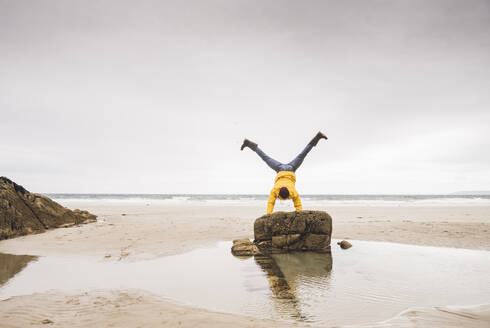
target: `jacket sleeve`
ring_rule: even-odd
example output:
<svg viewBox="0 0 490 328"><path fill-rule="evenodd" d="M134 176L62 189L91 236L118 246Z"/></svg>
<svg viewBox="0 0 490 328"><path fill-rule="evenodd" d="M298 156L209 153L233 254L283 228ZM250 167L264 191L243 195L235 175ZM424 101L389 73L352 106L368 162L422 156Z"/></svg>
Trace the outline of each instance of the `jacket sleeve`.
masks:
<svg viewBox="0 0 490 328"><path fill-rule="evenodd" d="M295 197L293 199L293 203L296 210L298 211L302 210L302 205L299 195L296 193Z"/></svg>
<svg viewBox="0 0 490 328"><path fill-rule="evenodd" d="M276 196L274 190L272 190L269 197L267 205L267 214L271 214L273 211L276 199Z"/></svg>

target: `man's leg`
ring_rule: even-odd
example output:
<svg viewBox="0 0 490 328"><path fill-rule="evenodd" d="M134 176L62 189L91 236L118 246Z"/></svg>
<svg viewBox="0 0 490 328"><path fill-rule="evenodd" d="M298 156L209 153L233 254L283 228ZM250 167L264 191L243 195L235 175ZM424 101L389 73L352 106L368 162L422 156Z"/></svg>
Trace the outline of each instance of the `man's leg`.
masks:
<svg viewBox="0 0 490 328"><path fill-rule="evenodd" d="M256 147L255 151L269 167L273 169L274 171L279 172L282 164L279 162L270 157L266 154L258 147Z"/></svg>
<svg viewBox="0 0 490 328"><path fill-rule="evenodd" d="M268 156L259 148L257 144L247 139L244 139L243 143L240 149L242 150L247 147L256 152L267 164L270 167L275 171L277 172L281 171L281 167L284 166L284 165Z"/></svg>
<svg viewBox="0 0 490 328"><path fill-rule="evenodd" d="M315 136L307 145L299 155L288 164L292 166L294 172L299 168L307 154L309 153L314 146L316 146L320 139L327 139L327 138L323 133L319 132L318 132Z"/></svg>
<svg viewBox="0 0 490 328"><path fill-rule="evenodd" d="M295 159L294 159L288 164L292 166L294 172L299 168L306 156L311 150L313 147L313 146L310 142L301 152L301 153L297 155Z"/></svg>

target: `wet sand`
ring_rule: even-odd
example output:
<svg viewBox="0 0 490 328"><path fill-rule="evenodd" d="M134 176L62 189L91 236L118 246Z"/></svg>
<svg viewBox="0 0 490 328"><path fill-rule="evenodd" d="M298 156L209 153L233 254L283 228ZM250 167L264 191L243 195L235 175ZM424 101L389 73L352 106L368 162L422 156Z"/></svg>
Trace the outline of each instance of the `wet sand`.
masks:
<svg viewBox="0 0 490 328"><path fill-rule="evenodd" d="M247 206L177 205L161 203L122 203L81 202L63 204L71 208L82 208L98 215L102 222L77 227L53 230L42 234L22 237L0 242L0 252L46 256L52 255L73 257L83 255L107 261L135 261L182 253L201 246L213 244L218 241L253 237L253 220L265 212L261 206ZM246 327L287 326L283 323L255 320L237 315L217 313L176 304L153 295L139 291L95 291L77 295L69 295L53 292L17 297L1 302L0 311L0 323L10 322L8 327L44 326L41 321L46 319L55 322L51 325L81 327L114 325L121 327L148 326L159 325L165 327L181 326L186 327L210 327L229 326ZM411 244L490 250L490 206L379 206L339 206L335 207L315 207L329 212L334 220L333 238L345 239L386 241ZM414 326L426 327L429 323L458 322L458 326L473 327L472 324L490 323L490 318L484 319L489 308L475 308L481 320L476 320L456 314L449 316L453 321L447 318L449 313L435 309L424 309L402 315L387 325L404 327L414 320L420 323ZM411 319L401 320L408 315ZM428 321L423 318L433 318Z"/></svg>
<svg viewBox="0 0 490 328"><path fill-rule="evenodd" d="M1 302L0 313L0 326L5 328L16 327L219 327L227 328L232 327L244 328L249 327L291 327L298 326L280 322L224 313L219 313L177 304L166 300L159 296L137 290L118 291L108 290L97 290L89 293L71 294L53 292L17 297Z"/></svg>

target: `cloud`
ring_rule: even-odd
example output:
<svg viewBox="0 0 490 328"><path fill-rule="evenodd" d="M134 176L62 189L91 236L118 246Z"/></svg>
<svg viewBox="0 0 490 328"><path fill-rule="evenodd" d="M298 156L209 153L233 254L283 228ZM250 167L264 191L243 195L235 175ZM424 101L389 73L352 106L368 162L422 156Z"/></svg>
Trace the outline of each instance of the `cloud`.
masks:
<svg viewBox="0 0 490 328"><path fill-rule="evenodd" d="M245 136L257 141L266 152L281 161L290 161L319 129L325 131L331 139L311 152L299 172L298 185L306 193L448 192L466 189L489 189L490 178L488 153L490 89L490 10L488 1L449 1L305 1L269 1L260 3L249 1L103 1L0 1L0 112L3 121L0 135L8 160L0 161L0 172L41 192L268 193L274 175L255 154L237 149Z"/></svg>

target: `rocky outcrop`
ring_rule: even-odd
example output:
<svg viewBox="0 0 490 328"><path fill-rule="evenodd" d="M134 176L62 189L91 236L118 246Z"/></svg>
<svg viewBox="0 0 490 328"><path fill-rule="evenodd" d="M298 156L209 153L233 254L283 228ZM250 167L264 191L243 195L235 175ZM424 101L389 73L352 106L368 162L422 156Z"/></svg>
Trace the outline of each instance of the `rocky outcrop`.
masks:
<svg viewBox="0 0 490 328"><path fill-rule="evenodd" d="M265 215L255 220L254 227L254 234L255 238L254 243L263 254L284 253L294 251L311 251L323 253L329 253L332 229L332 220L329 214L323 211L296 211L292 212L278 212Z"/></svg>
<svg viewBox="0 0 490 328"><path fill-rule="evenodd" d="M42 232L48 229L71 226L79 224L92 222L96 221L96 216L86 211L76 210L72 211L62 206L45 196L29 192L26 189L5 177L0 177L0 240L28 234Z"/></svg>

